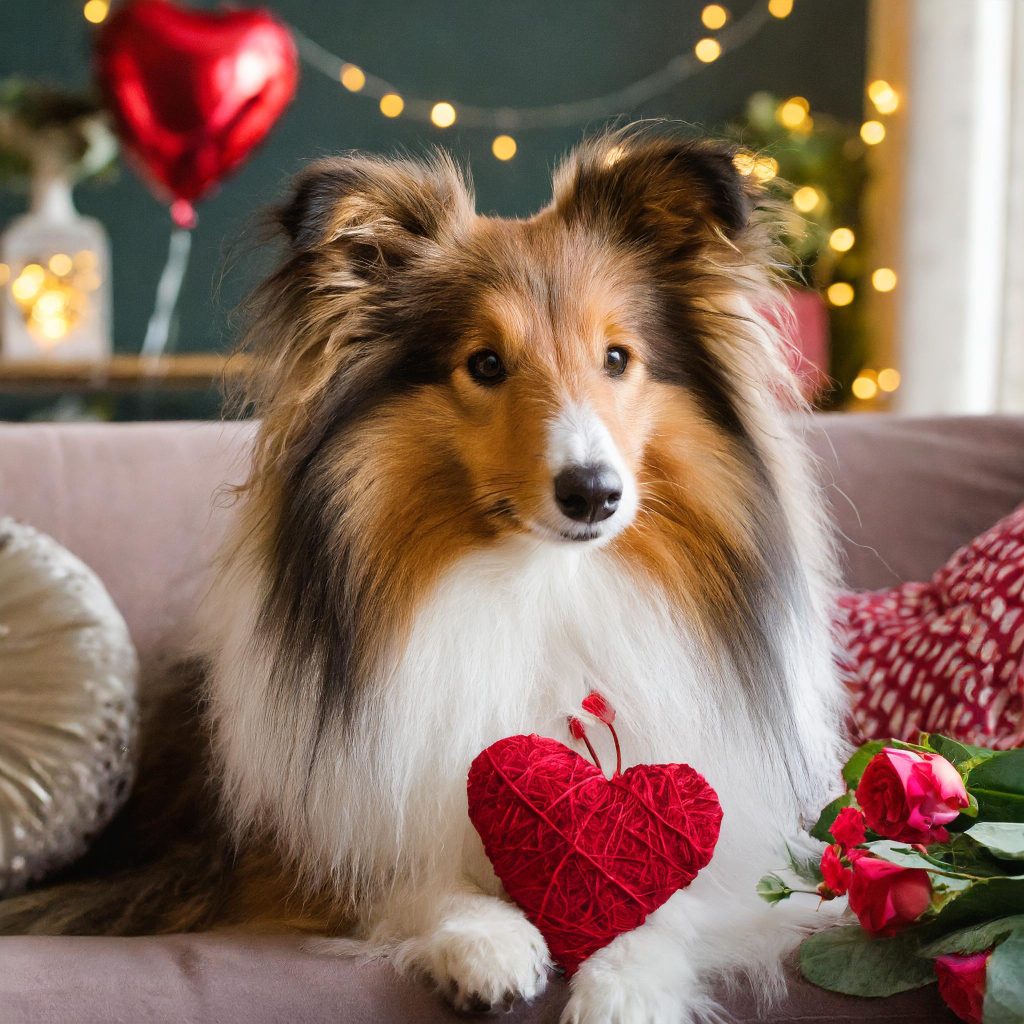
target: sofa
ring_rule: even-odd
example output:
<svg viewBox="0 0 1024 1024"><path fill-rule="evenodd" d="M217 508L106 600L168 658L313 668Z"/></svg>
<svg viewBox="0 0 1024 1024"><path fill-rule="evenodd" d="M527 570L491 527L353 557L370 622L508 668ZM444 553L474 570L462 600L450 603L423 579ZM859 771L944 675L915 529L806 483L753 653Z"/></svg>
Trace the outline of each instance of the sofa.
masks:
<svg viewBox="0 0 1024 1024"><path fill-rule="evenodd" d="M0 425L0 514L11 514L54 536L99 573L129 624L141 660L143 695L167 676L189 645L192 621L214 553L232 510L225 484L242 479L253 426L245 422L105 425ZM327 1024L440 1024L461 1019L421 984L396 977L387 964L322 958L306 950L299 937L214 933L141 938L0 937L0 1023L11 1024L172 1021L176 1024ZM902 580L926 578L957 548L1024 500L1024 418L1002 417L927 419L845 415L816 417L810 436L833 515L846 586L878 589ZM721 995L736 1021L800 1022L857 1021L941 1024L955 1020L941 1004L934 986L884 1000L853 999L817 990L793 973L788 996L770 1009L759 1008L742 986ZM517 1024L555 1024L566 992L557 980L536 1004L515 1007L506 1019Z"/></svg>

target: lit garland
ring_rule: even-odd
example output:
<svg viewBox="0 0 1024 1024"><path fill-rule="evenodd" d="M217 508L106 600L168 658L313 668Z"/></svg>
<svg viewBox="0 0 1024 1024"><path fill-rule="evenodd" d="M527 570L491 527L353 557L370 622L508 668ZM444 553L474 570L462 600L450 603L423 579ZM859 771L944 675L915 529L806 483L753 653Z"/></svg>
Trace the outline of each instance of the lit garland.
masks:
<svg viewBox="0 0 1024 1024"><path fill-rule="evenodd" d="M785 19L792 13L794 0L761 0L735 22L725 5L710 3L701 10L701 27L718 35L703 35L689 52L679 53L662 68L618 90L584 100L533 107L491 107L410 96L388 81L328 50L296 28L289 25L303 62L351 92L376 100L380 114L391 119L402 117L444 129L457 123L463 127L497 131L491 150L497 160L506 161L513 158L519 146L511 132L539 128L566 127L615 116L637 107L677 86L720 58L724 52L733 52L748 42L772 19ZM82 14L91 24L101 24L110 12L110 0L86 0Z"/></svg>
<svg viewBox="0 0 1024 1024"><path fill-rule="evenodd" d="M376 100L381 115L389 119L404 118L445 129L457 124L464 128L494 130L491 152L499 162L513 159L520 148L512 131L570 126L616 116L667 92L719 59L724 52L734 52L755 37L771 19L784 20L793 12L794 0L763 0L734 22L728 8L718 3L705 4L700 15L702 28L718 35L703 35L689 52L680 53L658 70L613 92L583 100L532 107L489 107L408 95L387 80L332 52L290 25L301 58L309 66L339 84L348 92ZM866 401L898 389L901 377L897 370L863 368L849 387L855 398ZM795 135L808 136L815 126L808 101L799 95L781 103L776 112L777 123ZM738 170L766 184L780 172L776 158L742 151L735 159ZM900 96L888 82L878 79L867 86L867 96L880 118L891 115L900 107ZM806 184L794 191L790 199L797 212L808 216L828 206L829 198L822 188ZM827 300L836 309L851 305L857 296L853 282L836 279L824 289ZM853 249L858 241L852 228L838 225L828 236L828 248L841 257ZM884 141L887 133L884 121L872 117L861 124L859 136L866 146L876 146ZM870 275L871 286L880 293L893 292L899 280L894 269L879 266ZM86 0L82 15L92 24L101 24L110 12L111 0Z"/></svg>

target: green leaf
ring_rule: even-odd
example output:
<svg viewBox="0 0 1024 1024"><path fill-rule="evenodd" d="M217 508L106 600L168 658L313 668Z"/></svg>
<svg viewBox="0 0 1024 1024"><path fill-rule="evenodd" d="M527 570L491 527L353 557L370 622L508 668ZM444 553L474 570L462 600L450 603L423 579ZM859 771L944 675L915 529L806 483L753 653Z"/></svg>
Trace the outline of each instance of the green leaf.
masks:
<svg viewBox="0 0 1024 1024"><path fill-rule="evenodd" d="M864 744L851 756L842 769L842 774L845 782L850 789L855 789L865 769L872 758L888 745L886 741L876 740Z"/></svg>
<svg viewBox="0 0 1024 1024"><path fill-rule="evenodd" d="M1024 878L990 878L977 881L947 902L936 916L927 926L928 940L932 940L950 931L974 924L1024 913Z"/></svg>
<svg viewBox="0 0 1024 1024"><path fill-rule="evenodd" d="M1024 821L1024 749L998 752L983 763L971 770L967 778L967 786L979 803L979 818L984 821Z"/></svg>
<svg viewBox="0 0 1024 1024"><path fill-rule="evenodd" d="M901 843L885 839L867 843L867 849L878 858L905 868L925 870L932 874L931 880L933 887L949 890L962 890L972 884L972 879L957 871L953 866L933 858L924 856L917 851Z"/></svg>
<svg viewBox="0 0 1024 1024"><path fill-rule="evenodd" d="M790 869L800 878L816 886L823 881L823 877L820 866L821 852L816 852L808 856L799 856L786 844L786 851Z"/></svg>
<svg viewBox="0 0 1024 1024"><path fill-rule="evenodd" d="M995 855L1004 859L1015 860L1024 859L1024 824L1005 822L979 822L964 834L985 847Z"/></svg>
<svg viewBox="0 0 1024 1024"><path fill-rule="evenodd" d="M1010 936L995 949L987 962L983 1014L984 1024L1020 1024L1024 1019L1024 933L1019 932Z"/></svg>
<svg viewBox="0 0 1024 1024"><path fill-rule="evenodd" d="M1018 932L1024 935L1024 915L1016 915L969 926L947 934L922 946L919 951L919 955L931 958L946 954L954 953L967 955L983 951L996 945L1008 936Z"/></svg>
<svg viewBox="0 0 1024 1024"><path fill-rule="evenodd" d="M761 878L756 887L757 895L766 902L770 904L775 904L788 898L793 891L778 874L770 873Z"/></svg>
<svg viewBox="0 0 1024 1024"><path fill-rule="evenodd" d="M968 765L980 764L992 757L997 751L987 748L962 743L945 736L937 734L922 734L922 743L951 762L955 766L966 771Z"/></svg>
<svg viewBox="0 0 1024 1024"><path fill-rule="evenodd" d="M830 834L829 829L842 809L854 804L854 796L852 792L847 792L829 803L822 811L818 820L810 832L811 836L830 845L835 842L834 837Z"/></svg>
<svg viewBox="0 0 1024 1024"><path fill-rule="evenodd" d="M822 988L855 996L883 997L923 986L935 981L932 963L918 955L918 935L914 930L889 938L873 938L858 925L828 929L811 936L802 943L799 953L800 968L807 980Z"/></svg>

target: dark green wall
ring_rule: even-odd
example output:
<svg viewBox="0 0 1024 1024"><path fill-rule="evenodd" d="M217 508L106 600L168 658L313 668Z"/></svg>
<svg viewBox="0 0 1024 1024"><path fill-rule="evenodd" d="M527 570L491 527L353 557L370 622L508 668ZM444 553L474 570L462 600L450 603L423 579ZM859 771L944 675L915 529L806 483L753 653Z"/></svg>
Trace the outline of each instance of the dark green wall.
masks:
<svg viewBox="0 0 1024 1024"><path fill-rule="evenodd" d="M274 0L271 9L327 48L381 75L409 93L483 104L531 105L588 97L633 81L690 48L698 36L702 0L597 0L496 2L489 0ZM265 145L219 193L203 204L181 310L179 350L222 349L232 341L228 314L250 282L251 267L221 274L226 255L258 208L277 195L283 181L309 158L350 148L418 151L441 141L471 163L481 210L524 215L547 201L551 166L584 129L520 132L518 156L507 165L490 156L491 132L438 129L401 120L385 120L371 100L352 95L313 70L305 67L297 98ZM806 96L815 108L855 120L861 115L865 51L865 0L796 0L794 14L783 22L773 21L751 42L630 116L667 116L713 128L740 113L749 94L759 89ZM82 186L77 196L80 209L101 219L109 230L114 254L115 344L118 351L134 352L140 345L167 243L169 222L165 212L129 170L113 186ZM87 84L91 27L84 21L79 0L0 0L0 75L15 73L76 85ZM0 224L20 210L22 199L0 194ZM751 0L724 0L737 16L750 7Z"/></svg>

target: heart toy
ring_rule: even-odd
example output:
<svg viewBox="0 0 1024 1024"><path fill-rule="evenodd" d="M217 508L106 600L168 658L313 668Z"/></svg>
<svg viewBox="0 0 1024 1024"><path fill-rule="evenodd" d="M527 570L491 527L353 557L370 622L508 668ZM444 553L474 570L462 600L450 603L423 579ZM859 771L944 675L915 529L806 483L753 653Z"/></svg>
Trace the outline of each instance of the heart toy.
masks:
<svg viewBox="0 0 1024 1024"><path fill-rule="evenodd" d="M580 719L570 718L570 733L588 746L594 765L560 742L535 735L516 735L497 741L475 757L468 774L469 814L496 874L507 892L544 936L552 956L571 976L585 959L620 934L637 927L675 892L689 885L710 860L719 836L722 812L717 795L701 774L686 764L636 765L621 772L621 753L613 724L614 712L599 694L591 694L582 705L611 728L619 764L610 780L605 776Z"/></svg>
<svg viewBox="0 0 1024 1024"><path fill-rule="evenodd" d="M294 95L298 77L296 49L289 31L268 13L257 10L197 11L180 8L166 0L133 0L120 8L103 27L96 49L97 74L125 146L158 195L170 197L173 217L180 228L194 226L193 203L210 192L225 176L237 168L268 133Z"/></svg>

